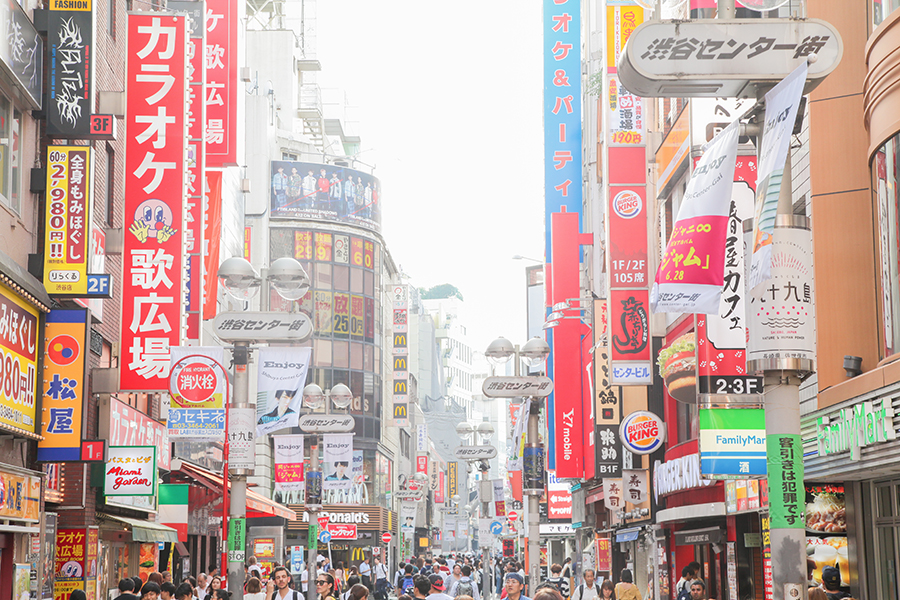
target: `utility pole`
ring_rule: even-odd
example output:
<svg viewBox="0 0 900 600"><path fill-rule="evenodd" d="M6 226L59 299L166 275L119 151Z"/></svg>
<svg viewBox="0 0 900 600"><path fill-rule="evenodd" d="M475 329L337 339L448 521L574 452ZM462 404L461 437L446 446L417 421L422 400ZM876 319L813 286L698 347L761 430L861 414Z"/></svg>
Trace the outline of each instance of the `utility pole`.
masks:
<svg viewBox="0 0 900 600"><path fill-rule="evenodd" d="M488 538L481 541L482 550L483 572L482 580L483 585L482 596L483 600L488 600L490 596L491 585L490 580L490 555ZM490 502L488 497L482 497L482 513L485 518L490 518ZM483 466L487 467L482 470L482 478L486 489L491 482L488 478L489 463L484 461Z"/></svg>
<svg viewBox="0 0 900 600"><path fill-rule="evenodd" d="M244 581L244 569L246 546L246 502L247 476L250 472L246 468L230 468L222 475L230 480L229 528L230 538L227 568L228 589L233 591L242 589ZM234 395L231 405L226 410L250 408L249 401L249 342L236 342L233 349L234 365ZM230 430L225 435L231 435Z"/></svg>

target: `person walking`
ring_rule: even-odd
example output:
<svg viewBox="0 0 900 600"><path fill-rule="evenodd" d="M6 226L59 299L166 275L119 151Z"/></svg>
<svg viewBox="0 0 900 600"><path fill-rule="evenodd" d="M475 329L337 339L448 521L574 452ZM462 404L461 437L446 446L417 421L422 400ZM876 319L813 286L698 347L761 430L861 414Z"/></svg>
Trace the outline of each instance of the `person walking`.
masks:
<svg viewBox="0 0 900 600"><path fill-rule="evenodd" d="M335 585L335 579L330 573L322 573L317 576L316 581L316 589L318 596L318 600L336 600Z"/></svg>
<svg viewBox="0 0 900 600"><path fill-rule="evenodd" d="M371 591L373 590L371 575L372 577L372 570L369 559L367 555L359 566L359 571L362 585L363 585Z"/></svg>
<svg viewBox="0 0 900 600"><path fill-rule="evenodd" d="M595 582L595 573L593 569L586 569L583 574L584 582L577 586L572 596L572 600L594 600L601 596L601 586ZM612 584L610 588L612 591Z"/></svg>
<svg viewBox="0 0 900 600"><path fill-rule="evenodd" d="M615 587L615 596L617 600L642 600L641 594L640 594L636 585L634 585L632 572L628 569L622 569L620 576L620 582Z"/></svg>
<svg viewBox="0 0 900 600"><path fill-rule="evenodd" d="M532 600L523 594L523 590L525 586L523 577L518 572L511 572L506 574L505 583L506 598L509 600Z"/></svg>
<svg viewBox="0 0 900 600"><path fill-rule="evenodd" d="M560 564L555 563L550 566L551 577L547 581L553 584L563 597L568 599L570 590L569 585L569 579L562 575L563 568Z"/></svg>
<svg viewBox="0 0 900 600"><path fill-rule="evenodd" d="M389 584L388 579L388 570L379 557L375 557L374 562L375 592L375 600L387 600Z"/></svg>
<svg viewBox="0 0 900 600"><path fill-rule="evenodd" d="M274 580L275 588L268 600L303 600L300 595L296 590L292 590L289 586L292 578L286 567L282 566L278 566L273 570L272 579ZM320 574L319 578L323 577Z"/></svg>

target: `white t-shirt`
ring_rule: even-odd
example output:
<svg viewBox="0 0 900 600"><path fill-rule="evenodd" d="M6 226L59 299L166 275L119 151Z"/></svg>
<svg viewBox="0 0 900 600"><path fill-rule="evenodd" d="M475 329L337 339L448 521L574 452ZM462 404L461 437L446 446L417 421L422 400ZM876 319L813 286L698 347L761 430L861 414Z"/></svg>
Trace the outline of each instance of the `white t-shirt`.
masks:
<svg viewBox="0 0 900 600"><path fill-rule="evenodd" d="M383 563L375 564L375 573L376 579L387 579L388 573L387 569Z"/></svg>
<svg viewBox="0 0 900 600"><path fill-rule="evenodd" d="M592 600L601 596L598 590L600 589L600 584L595 581L594 585L590 587L583 584L577 585L574 594L573 592L572 600ZM581 590L582 594L579 594L579 590ZM576 596L580 596L577 599Z"/></svg>

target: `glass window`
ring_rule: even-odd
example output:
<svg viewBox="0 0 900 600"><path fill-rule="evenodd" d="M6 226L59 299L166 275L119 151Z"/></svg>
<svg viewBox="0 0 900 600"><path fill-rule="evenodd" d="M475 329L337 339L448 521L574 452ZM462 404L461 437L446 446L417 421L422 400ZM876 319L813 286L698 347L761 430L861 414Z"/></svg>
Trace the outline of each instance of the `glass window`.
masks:
<svg viewBox="0 0 900 600"><path fill-rule="evenodd" d="M315 276L315 286L317 289L328 290L332 289L332 265L325 263L316 263Z"/></svg>
<svg viewBox="0 0 900 600"><path fill-rule="evenodd" d="M0 199L18 214L21 208L20 187L21 157L22 148L21 139L21 113L13 108L12 101L0 94Z"/></svg>
<svg viewBox="0 0 900 600"><path fill-rule="evenodd" d="M104 180L104 193L106 204L106 222L108 226L112 227L114 222L114 201L115 179L115 154L111 145L106 144L106 176Z"/></svg>
<svg viewBox="0 0 900 600"><path fill-rule="evenodd" d="M878 26L886 17L900 6L900 0L871 0L873 21L873 26Z"/></svg>
<svg viewBox="0 0 900 600"><path fill-rule="evenodd" d="M882 315L882 334L884 341L884 357L896 353L900 347L900 280L897 275L900 262L898 254L898 245L900 238L898 214L900 214L900 192L898 192L898 178L900 174L900 136L896 136L890 140L875 154L872 163L873 188L877 202L878 232L880 240L878 245L881 292L880 308Z"/></svg>
<svg viewBox="0 0 900 600"><path fill-rule="evenodd" d="M334 355L333 366L339 368L349 368L350 355L349 342L341 341L334 341Z"/></svg>
<svg viewBox="0 0 900 600"><path fill-rule="evenodd" d="M349 267L344 265L333 265L333 273L334 289L340 291L349 291L349 281L350 277L349 272Z"/></svg>
<svg viewBox="0 0 900 600"><path fill-rule="evenodd" d="M374 352L373 346L367 344L363 347L364 355L364 370L371 373L374 369L374 362L373 358Z"/></svg>
<svg viewBox="0 0 900 600"><path fill-rule="evenodd" d="M351 348L350 365L352 369L363 370L363 344L356 342L351 343Z"/></svg>
<svg viewBox="0 0 900 600"><path fill-rule="evenodd" d="M368 296L374 296L374 273L369 271L364 271L364 294Z"/></svg>
<svg viewBox="0 0 900 600"><path fill-rule="evenodd" d="M363 294L363 270L358 268L352 268L351 271L351 291L358 294Z"/></svg>
<svg viewBox="0 0 900 600"><path fill-rule="evenodd" d="M314 365L318 367L330 367L332 364L332 342L329 340L316 339L314 342Z"/></svg>

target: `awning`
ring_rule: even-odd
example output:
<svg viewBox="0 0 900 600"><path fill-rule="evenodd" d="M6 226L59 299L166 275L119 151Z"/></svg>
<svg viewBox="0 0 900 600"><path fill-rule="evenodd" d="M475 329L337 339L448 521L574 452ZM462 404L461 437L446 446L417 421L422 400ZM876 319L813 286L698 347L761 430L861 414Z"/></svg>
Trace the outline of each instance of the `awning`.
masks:
<svg viewBox="0 0 900 600"><path fill-rule="evenodd" d="M639 538L640 527L637 528L625 529L620 530L616 532L616 542L622 542L635 541Z"/></svg>
<svg viewBox="0 0 900 600"><path fill-rule="evenodd" d="M178 541L180 542L176 542L174 546L179 556L184 557L191 555L182 542Z"/></svg>
<svg viewBox="0 0 900 600"><path fill-rule="evenodd" d="M130 527L133 541L138 542L165 542L178 543L178 535L177 530L161 524L104 513L99 516L104 519L118 521Z"/></svg>
<svg viewBox="0 0 900 600"><path fill-rule="evenodd" d="M247 518L251 518L277 516L292 521L297 521L296 512L247 488L246 495ZM175 458L172 462L172 470L183 472L210 489L221 493L224 485L222 476L203 468Z"/></svg>
<svg viewBox="0 0 900 600"><path fill-rule="evenodd" d="M703 545L707 544L720 543L724 538L722 529L718 527L710 527L693 530L684 530L675 532L675 541L676 545Z"/></svg>

